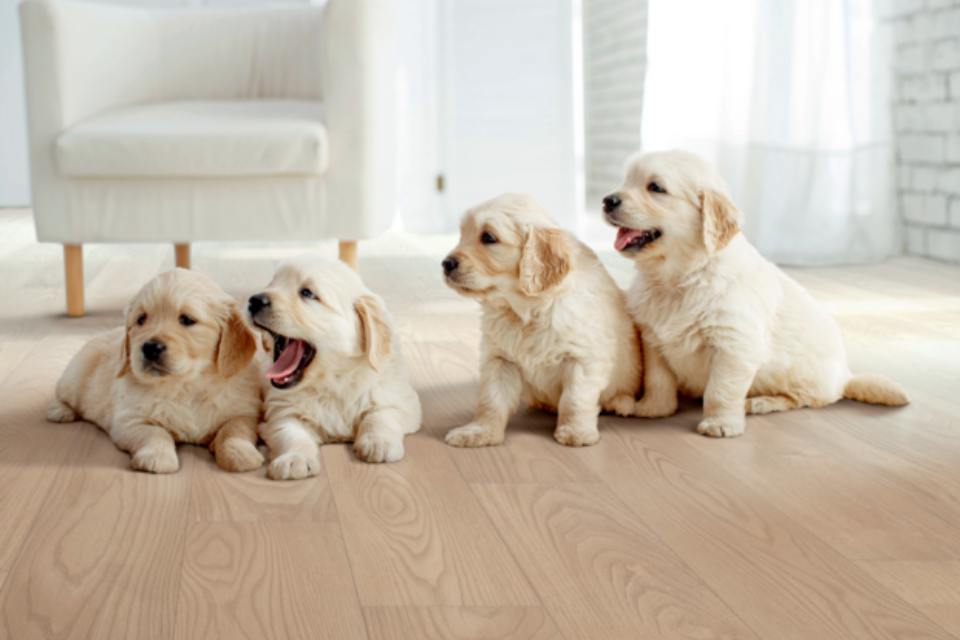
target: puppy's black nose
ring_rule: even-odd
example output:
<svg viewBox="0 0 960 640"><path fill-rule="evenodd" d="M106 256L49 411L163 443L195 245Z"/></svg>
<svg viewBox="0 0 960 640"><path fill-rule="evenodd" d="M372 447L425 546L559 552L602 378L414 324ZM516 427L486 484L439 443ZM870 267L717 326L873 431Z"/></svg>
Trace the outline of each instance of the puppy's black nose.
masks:
<svg viewBox="0 0 960 640"><path fill-rule="evenodd" d="M166 348L163 343L155 340L150 340L143 343L141 347L141 351L145 359L152 362L156 362L159 360Z"/></svg>
<svg viewBox="0 0 960 640"><path fill-rule="evenodd" d="M458 268L459 262L456 258L452 256L447 256L442 262L442 266L445 274L449 275Z"/></svg>
<svg viewBox="0 0 960 640"><path fill-rule="evenodd" d="M261 294L250 296L248 303L248 309L251 316L256 314L265 308L270 306L270 298L265 294Z"/></svg>
<svg viewBox="0 0 960 640"><path fill-rule="evenodd" d="M615 194L611 194L603 198L603 210L608 213L612 212L620 206L622 202L620 197Z"/></svg>

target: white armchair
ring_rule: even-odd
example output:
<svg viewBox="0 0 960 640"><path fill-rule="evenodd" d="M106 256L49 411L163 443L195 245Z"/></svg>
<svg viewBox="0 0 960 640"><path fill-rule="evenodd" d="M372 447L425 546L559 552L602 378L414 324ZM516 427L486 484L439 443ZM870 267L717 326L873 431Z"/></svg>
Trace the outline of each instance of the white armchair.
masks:
<svg viewBox="0 0 960 640"><path fill-rule="evenodd" d="M26 0L20 5L28 110L33 208L38 240L64 244L68 314L83 315L82 243L96 242L169 242L175 244L178 265L189 266L190 241L340 239L340 257L355 265L357 240L372 237L388 226L395 206L393 44L390 0L333 0L315 7L156 10L54 0Z"/></svg>

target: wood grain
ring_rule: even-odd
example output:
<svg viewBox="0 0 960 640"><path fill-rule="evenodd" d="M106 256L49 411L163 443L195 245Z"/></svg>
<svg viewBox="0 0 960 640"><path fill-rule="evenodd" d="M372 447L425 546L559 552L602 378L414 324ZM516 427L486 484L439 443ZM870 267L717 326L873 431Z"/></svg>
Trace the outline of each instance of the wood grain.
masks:
<svg viewBox="0 0 960 640"><path fill-rule="evenodd" d="M440 442L423 438L408 437L406 458L400 462L384 465L370 465L358 461L347 446L327 446L322 448L322 459L336 498L338 513L362 605L537 605L539 601L504 542L500 539L448 457L449 449Z"/></svg>
<svg viewBox="0 0 960 640"><path fill-rule="evenodd" d="M0 610L3 616L0 637L113 638L168 638L172 634L180 582L181 560L187 521L191 470L187 464L176 474L160 477L128 471L128 455L113 448L101 432L86 427L77 443L76 458L61 468L4 587Z"/></svg>
<svg viewBox="0 0 960 640"><path fill-rule="evenodd" d="M323 638L363 638L367 636L337 524L240 522L191 524L187 537L182 570L182 581L177 612L176 638L273 638L284 640Z"/></svg>
<svg viewBox="0 0 960 640"><path fill-rule="evenodd" d="M265 467L246 473L225 473L216 466L209 452L198 447L180 447L180 457L188 456L196 458L196 478L192 489L190 509L193 522L338 522L337 515L332 493L324 476L306 482L280 483L265 478Z"/></svg>
<svg viewBox="0 0 960 640"><path fill-rule="evenodd" d="M902 597L954 635L960 637L960 562L924 561L868 561L859 563L860 567L881 583Z"/></svg>
<svg viewBox="0 0 960 640"><path fill-rule="evenodd" d="M470 640L493 639L528 640L550 640L562 637L550 618L541 607L436 607L365 607L364 612L367 622L368 634L371 640L408 640L413 638L424 640Z"/></svg>
<svg viewBox="0 0 960 640"><path fill-rule="evenodd" d="M645 507L643 512L665 541L762 637L795 638L895 638L912 637L949 638L949 634L890 591L881 586L858 567L782 511L774 500L765 498L762 491L734 479L696 450L703 440L696 435L675 433L669 452L650 444L654 434L663 437L670 430L659 426L642 432L617 429L635 466L610 477L610 484L626 499ZM737 440L716 442L720 446L736 446ZM697 445L682 446L685 439Z"/></svg>
<svg viewBox="0 0 960 640"><path fill-rule="evenodd" d="M474 485L474 490L509 546L517 551L517 558L550 612L569 638L752 638L756 637L718 597L604 485L580 484L548 487L530 484L507 485Z"/></svg>

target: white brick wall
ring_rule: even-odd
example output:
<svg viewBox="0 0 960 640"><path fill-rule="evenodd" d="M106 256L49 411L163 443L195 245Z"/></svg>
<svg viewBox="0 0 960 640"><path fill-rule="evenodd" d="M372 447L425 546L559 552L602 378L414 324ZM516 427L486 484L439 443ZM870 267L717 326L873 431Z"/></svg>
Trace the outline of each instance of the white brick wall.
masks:
<svg viewBox="0 0 960 640"><path fill-rule="evenodd" d="M960 0L878 0L883 18L892 24L895 45L894 70L895 76L894 125L896 129L898 156L897 180L901 215L905 228L905 252L960 263Z"/></svg>
<svg viewBox="0 0 960 640"><path fill-rule="evenodd" d="M586 190L587 210L598 209L600 199L622 182L624 164L627 157L640 148L641 119L646 59L647 0L582 0L583 35L584 121Z"/></svg>

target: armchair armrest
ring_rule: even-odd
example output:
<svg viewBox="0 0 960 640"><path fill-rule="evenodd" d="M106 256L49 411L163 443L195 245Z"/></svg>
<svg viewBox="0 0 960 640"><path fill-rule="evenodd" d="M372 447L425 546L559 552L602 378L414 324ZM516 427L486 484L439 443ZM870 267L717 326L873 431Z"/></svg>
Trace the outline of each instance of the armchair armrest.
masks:
<svg viewBox="0 0 960 640"><path fill-rule="evenodd" d="M331 163L328 172L328 207L331 215L329 226L331 234L348 240L345 231L337 227L341 219L345 228L362 228L361 238L374 236L388 228L396 207L395 131L397 118L395 92L396 49L393 17L394 3L390 0L329 0L326 7L324 44L323 91L331 151Z"/></svg>

